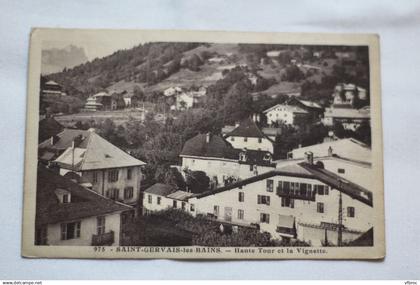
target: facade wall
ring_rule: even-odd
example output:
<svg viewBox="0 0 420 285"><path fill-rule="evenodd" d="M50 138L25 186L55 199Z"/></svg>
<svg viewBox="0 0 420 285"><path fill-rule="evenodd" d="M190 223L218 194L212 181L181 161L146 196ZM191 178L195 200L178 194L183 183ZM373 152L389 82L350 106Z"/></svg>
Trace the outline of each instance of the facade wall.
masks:
<svg viewBox="0 0 420 285"><path fill-rule="evenodd" d="M250 150L255 150L268 151L273 154L273 142L266 138L247 137L245 142L245 137L230 136L226 139L234 148L238 149L242 149L246 148Z"/></svg>
<svg viewBox="0 0 420 285"><path fill-rule="evenodd" d="M92 243L92 236L97 234L97 217L93 216L79 220L81 222L80 231L80 236L81 237L67 240L61 240L61 223L54 224L48 225L47 234L47 241L48 245L60 245L62 246L67 245L90 246ZM114 231L114 243L111 245L119 245L120 240L121 222L121 216L119 212L106 215L104 215L105 219L105 233L112 231ZM75 221L68 221L71 222L77 222Z"/></svg>
<svg viewBox="0 0 420 285"><path fill-rule="evenodd" d="M168 198L164 196L148 193L144 193L143 204L144 213L158 211L166 210L169 209L182 209L182 205L184 202L184 208L183 210L187 212L191 212L190 205L187 201L182 201ZM158 198L160 198L160 204L158 204ZM174 201L176 201L176 208L174 206ZM149 195L151 198L151 200L149 200Z"/></svg>
<svg viewBox="0 0 420 285"><path fill-rule="evenodd" d="M257 172L255 172L255 166L252 167L248 164L242 164L237 161L229 160L215 159L200 157L192 158L194 157L182 157L182 169L188 167L189 170L196 171L204 171L210 179L214 179L216 176L219 185L223 185L223 181L229 177L232 176L236 178L244 179L276 169L273 167L261 166L257 166Z"/></svg>
<svg viewBox="0 0 420 285"><path fill-rule="evenodd" d="M303 224L318 226L323 222L337 224L338 222L338 211L339 191L329 188L329 195L316 195L316 202L294 199L294 208L282 207L281 197L277 196L276 189L279 181L286 181L304 183L309 183L313 185L325 185L317 180L311 179L277 176L272 178L274 185L273 192L268 192L266 188L266 180L259 181L254 183L243 186L242 189L237 188L201 198L202 199L193 198L189 199L190 203L195 205L196 214L214 214L214 206L219 206L219 214L216 218L224 222L225 218L225 210L232 213L232 223L243 224L259 224L262 231L266 231L272 234L273 238L281 238L276 231L279 221L279 215L292 216L295 218L296 225ZM343 224L350 229L362 232L366 231L373 226L372 213L372 208L344 194L342 195L343 207ZM260 204L257 203L258 195L270 196L270 205ZM260 223L260 217L261 213L270 214L270 219L269 223ZM347 207L355 207L355 217L347 217ZM317 208L317 202L324 203L324 213L318 213ZM244 192L244 202L239 202L239 192ZM238 210L244 210L243 220L238 218ZM307 240L313 243L320 241L314 240ZM298 230L298 239L302 238L301 237Z"/></svg>
<svg viewBox="0 0 420 285"><path fill-rule="evenodd" d="M142 179L140 165L135 167L125 168L118 168L118 180L115 182L110 182L108 179L108 173L114 169L95 170L87 171L82 172L82 178L81 182L84 183L88 182L92 184L92 190L106 197L106 191L114 188L119 189L119 194L118 199L128 204L133 204L138 200L139 196L141 177ZM133 187L133 197L128 199L124 199L124 189L127 187ZM131 169L131 179L127 179L128 169ZM94 178L95 174L97 179L95 183Z"/></svg>
<svg viewBox="0 0 420 285"><path fill-rule="evenodd" d="M351 181L357 181L357 184L367 189L373 189L372 184L375 181L372 181L373 174L372 167L367 165L363 165L359 163L355 163L343 161L338 159L325 159L320 161L324 164L324 168L333 173Z"/></svg>

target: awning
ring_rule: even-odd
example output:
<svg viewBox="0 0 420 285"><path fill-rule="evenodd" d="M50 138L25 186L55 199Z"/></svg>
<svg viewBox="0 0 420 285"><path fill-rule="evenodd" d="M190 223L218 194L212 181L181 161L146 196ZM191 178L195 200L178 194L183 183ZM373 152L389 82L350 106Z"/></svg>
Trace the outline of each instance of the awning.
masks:
<svg viewBox="0 0 420 285"><path fill-rule="evenodd" d="M279 221L277 227L277 232L278 232L280 236L291 237L293 237L292 238L296 236L295 222L295 218L292 216L279 215Z"/></svg>

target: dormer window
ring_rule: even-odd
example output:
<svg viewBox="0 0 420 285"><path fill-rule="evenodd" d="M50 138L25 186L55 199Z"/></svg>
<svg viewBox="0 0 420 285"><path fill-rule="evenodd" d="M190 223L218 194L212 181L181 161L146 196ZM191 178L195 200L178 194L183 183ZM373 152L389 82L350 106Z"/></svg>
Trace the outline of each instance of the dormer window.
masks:
<svg viewBox="0 0 420 285"><path fill-rule="evenodd" d="M271 159L271 155L268 153L266 153L263 158L265 161L270 161Z"/></svg>
<svg viewBox="0 0 420 285"><path fill-rule="evenodd" d="M247 159L246 153L242 152L239 154L239 160L245 162Z"/></svg>
<svg viewBox="0 0 420 285"><path fill-rule="evenodd" d="M71 194L68 190L62 189L57 189L56 188L55 193L59 202L60 203L64 204L69 203L71 203Z"/></svg>
<svg viewBox="0 0 420 285"><path fill-rule="evenodd" d="M70 195L68 194L64 194L62 200L63 198L62 203L70 203Z"/></svg>

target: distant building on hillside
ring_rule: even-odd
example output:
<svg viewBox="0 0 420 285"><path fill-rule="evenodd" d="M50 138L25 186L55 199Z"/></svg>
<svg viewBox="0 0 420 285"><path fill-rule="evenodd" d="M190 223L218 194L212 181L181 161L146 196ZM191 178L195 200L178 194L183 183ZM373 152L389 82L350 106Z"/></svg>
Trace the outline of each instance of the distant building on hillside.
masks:
<svg viewBox="0 0 420 285"><path fill-rule="evenodd" d="M323 116L324 108L317 103L312 101L299 99L296 97L291 97L291 98L288 102L287 101L288 105L296 106L308 112L312 117L315 121L316 120Z"/></svg>
<svg viewBox="0 0 420 285"><path fill-rule="evenodd" d="M141 168L145 163L131 156L127 153L113 145L90 129L86 135L73 140L71 146L66 149L54 162L57 166L61 175L70 175L76 177L80 177L80 183L93 190L101 195L127 204L134 205L138 202L140 195L140 184L142 179Z"/></svg>
<svg viewBox="0 0 420 285"><path fill-rule="evenodd" d="M85 188L73 181L39 165L38 169L36 195L35 234L35 245L98 246L113 246L120 245L123 230L124 216L133 211L132 207L101 196L91 190Z"/></svg>
<svg viewBox="0 0 420 285"><path fill-rule="evenodd" d="M333 96L333 103L332 107L339 108L354 108L356 104L356 101L363 101L367 100L367 93L365 89L354 84L350 84L340 83L335 86Z"/></svg>
<svg viewBox="0 0 420 285"><path fill-rule="evenodd" d="M104 92L100 92L96 94L87 98L87 101L84 108L87 111L94 111L107 110L111 109L111 95L108 93Z"/></svg>
<svg viewBox="0 0 420 285"><path fill-rule="evenodd" d="M182 93L183 91L183 89L181 87L177 86L173 87L170 87L164 90L163 92L164 96L168 97L170 96L174 96Z"/></svg>
<svg viewBox="0 0 420 285"><path fill-rule="evenodd" d="M286 104L278 104L269 108L263 112L266 116L268 125L271 125L275 123L282 123L292 125L296 125L301 124L306 122L310 116L309 112L297 106L290 105Z"/></svg>
<svg viewBox="0 0 420 285"><path fill-rule="evenodd" d="M274 140L273 140L262 132L261 130L252 119L248 118L239 123L233 130L225 135L225 137L234 148L239 149L255 150L260 151L265 151L270 152L272 155L274 151Z"/></svg>
<svg viewBox="0 0 420 285"><path fill-rule="evenodd" d="M51 95L62 96L67 94L63 91L63 90L62 86L57 83L57 82L50 80L46 82L41 86L41 95Z"/></svg>

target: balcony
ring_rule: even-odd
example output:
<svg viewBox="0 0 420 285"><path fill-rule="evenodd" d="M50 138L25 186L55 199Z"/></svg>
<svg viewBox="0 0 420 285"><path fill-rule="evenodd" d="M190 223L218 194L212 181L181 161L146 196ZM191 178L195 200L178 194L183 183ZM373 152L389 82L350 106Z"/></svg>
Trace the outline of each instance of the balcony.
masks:
<svg viewBox="0 0 420 285"><path fill-rule="evenodd" d="M279 187L277 187L276 192L276 194L280 197L284 197L294 199L310 201L315 201L315 197L316 195L315 191L306 191L302 193L301 191L290 191L290 189Z"/></svg>
<svg viewBox="0 0 420 285"><path fill-rule="evenodd" d="M294 228L290 228L281 226L277 226L276 231L278 233L282 236L291 237L293 238L296 237L296 229Z"/></svg>
<svg viewBox="0 0 420 285"><path fill-rule="evenodd" d="M114 231L110 231L110 232L98 235L93 235L92 238L92 246L109 246L113 244L114 242Z"/></svg>

